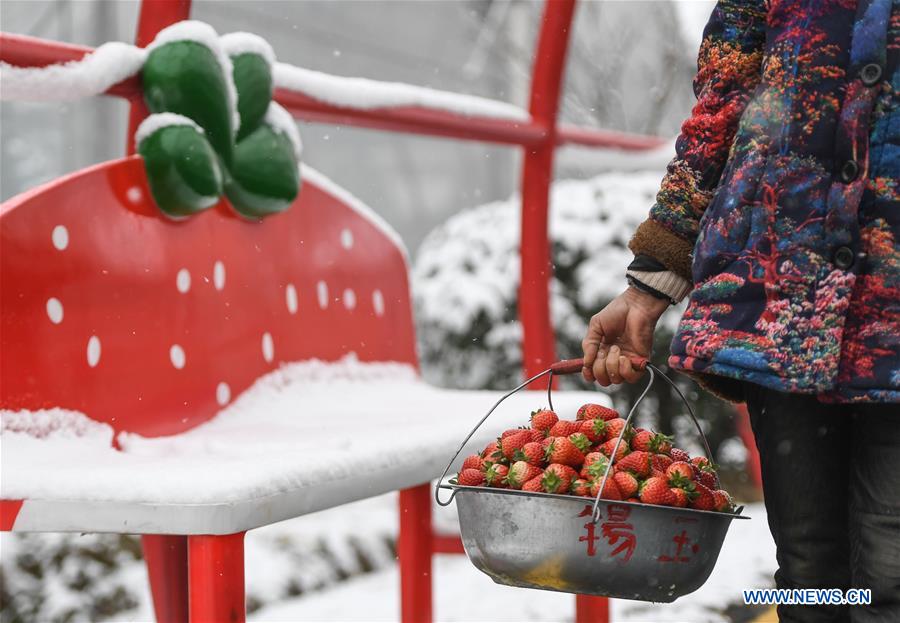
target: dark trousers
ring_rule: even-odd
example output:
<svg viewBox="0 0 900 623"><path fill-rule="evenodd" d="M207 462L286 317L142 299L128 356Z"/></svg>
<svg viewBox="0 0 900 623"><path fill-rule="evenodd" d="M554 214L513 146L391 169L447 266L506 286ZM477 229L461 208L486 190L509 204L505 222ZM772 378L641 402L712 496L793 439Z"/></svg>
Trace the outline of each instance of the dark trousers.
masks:
<svg viewBox="0 0 900 623"><path fill-rule="evenodd" d="M777 548L778 569L775 575L776 588L867 588L872 590L871 606L778 606L778 615L781 622L823 622L840 621L900 623L900 405L830 405L821 403L813 396L781 393L748 383L746 387L747 406L761 459L763 486L769 526Z"/></svg>

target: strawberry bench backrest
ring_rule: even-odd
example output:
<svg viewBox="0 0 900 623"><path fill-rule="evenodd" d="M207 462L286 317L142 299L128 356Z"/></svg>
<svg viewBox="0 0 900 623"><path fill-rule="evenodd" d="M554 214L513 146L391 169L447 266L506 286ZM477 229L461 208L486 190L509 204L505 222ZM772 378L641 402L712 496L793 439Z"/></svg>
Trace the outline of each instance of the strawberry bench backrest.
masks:
<svg viewBox="0 0 900 623"><path fill-rule="evenodd" d="M13 410L58 407L79 411L118 430L152 436L179 433L207 420L260 377L285 362L314 358L332 361L354 352L361 360L416 362L405 253L394 236L351 197L308 168L299 197L287 211L255 223L237 217L224 202L198 215L177 222L161 215L152 200L141 160L131 156L80 171L13 198L0 207L0 408Z"/></svg>

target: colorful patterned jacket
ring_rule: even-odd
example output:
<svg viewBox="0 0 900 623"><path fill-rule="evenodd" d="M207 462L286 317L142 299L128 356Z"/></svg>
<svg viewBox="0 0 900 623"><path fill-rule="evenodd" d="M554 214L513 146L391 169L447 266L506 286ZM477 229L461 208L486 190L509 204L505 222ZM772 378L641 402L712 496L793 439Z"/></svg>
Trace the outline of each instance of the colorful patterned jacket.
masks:
<svg viewBox="0 0 900 623"><path fill-rule="evenodd" d="M650 256L695 284L672 346L670 364L691 374L724 398L741 399L740 381L748 381L781 391L817 394L826 401L900 402L900 108L900 0L720 0L705 30L694 87L698 100L677 141L677 156L670 164L649 219L641 225L630 244L634 253Z"/></svg>

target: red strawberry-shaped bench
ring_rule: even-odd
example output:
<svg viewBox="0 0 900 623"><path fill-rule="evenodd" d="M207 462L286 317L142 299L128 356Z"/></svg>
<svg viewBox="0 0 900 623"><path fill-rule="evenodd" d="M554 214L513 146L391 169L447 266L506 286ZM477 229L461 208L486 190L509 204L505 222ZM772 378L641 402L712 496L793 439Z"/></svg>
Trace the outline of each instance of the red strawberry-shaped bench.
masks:
<svg viewBox="0 0 900 623"><path fill-rule="evenodd" d="M243 616L242 533L249 529L392 490L406 489L401 541L414 561L431 542L428 487L415 487L436 478L458 442L495 397L492 393L442 390L425 385L417 375L406 256L396 236L368 208L309 167L302 167L303 190L288 210L258 222L237 217L226 201L184 221L169 220L153 203L141 159L135 156L91 167L11 199L0 207L0 406L2 410L2 526L3 530L142 533L160 620L177 615L184 605L188 567L193 618ZM543 400L526 396L508 407L474 443L482 444ZM585 395L572 394L559 400L584 401Z"/></svg>

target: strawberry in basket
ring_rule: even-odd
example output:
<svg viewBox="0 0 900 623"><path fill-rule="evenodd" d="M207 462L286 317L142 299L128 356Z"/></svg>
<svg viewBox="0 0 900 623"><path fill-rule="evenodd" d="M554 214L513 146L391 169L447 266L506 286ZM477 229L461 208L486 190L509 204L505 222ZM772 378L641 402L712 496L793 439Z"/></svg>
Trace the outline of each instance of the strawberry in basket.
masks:
<svg viewBox="0 0 900 623"><path fill-rule="evenodd" d="M539 409L530 413L529 426L507 430L481 452L466 457L455 483L467 486L519 489L526 492L564 494L609 499L731 513L734 507L730 494L721 489L714 466L704 457L691 457L686 451L673 446L673 438L658 432L632 427L613 409L590 403L578 409L574 420L561 419L553 410Z"/></svg>

